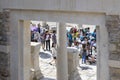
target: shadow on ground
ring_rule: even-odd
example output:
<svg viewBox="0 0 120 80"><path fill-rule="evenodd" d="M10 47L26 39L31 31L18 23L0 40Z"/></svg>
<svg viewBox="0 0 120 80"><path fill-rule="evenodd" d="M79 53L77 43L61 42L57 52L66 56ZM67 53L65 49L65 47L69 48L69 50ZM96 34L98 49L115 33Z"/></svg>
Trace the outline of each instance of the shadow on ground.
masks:
<svg viewBox="0 0 120 80"><path fill-rule="evenodd" d="M51 55L49 53L45 52L40 52L39 54L41 58L46 59L51 58Z"/></svg>
<svg viewBox="0 0 120 80"><path fill-rule="evenodd" d="M79 67L83 70L86 70L91 69L91 70L93 69L88 66L81 66Z"/></svg>

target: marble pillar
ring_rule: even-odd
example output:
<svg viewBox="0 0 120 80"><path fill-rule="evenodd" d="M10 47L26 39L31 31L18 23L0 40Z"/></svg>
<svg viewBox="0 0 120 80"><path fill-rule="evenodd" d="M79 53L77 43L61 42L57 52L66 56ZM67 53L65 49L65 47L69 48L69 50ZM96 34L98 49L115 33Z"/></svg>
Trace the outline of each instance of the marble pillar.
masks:
<svg viewBox="0 0 120 80"><path fill-rule="evenodd" d="M30 74L31 74L30 70L31 66L30 57L31 57L30 52L30 21L19 20L13 15L15 14L11 14L11 22L10 27L11 25L10 32L11 36L10 41L11 46L10 47L10 54L11 52L10 57L11 57L10 60L10 68L11 72L10 73L11 75L10 80L30 80Z"/></svg>
<svg viewBox="0 0 120 80"><path fill-rule="evenodd" d="M32 68L35 70L33 76L35 78L38 80L43 77L43 76L40 69L39 62L39 55L40 45L41 47L40 43L35 42L31 42L31 56Z"/></svg>
<svg viewBox="0 0 120 80"><path fill-rule="evenodd" d="M68 80L68 68L67 55L67 45L66 32L66 28L64 23L59 23L59 26L57 28L57 37L58 35L57 40L57 80Z"/></svg>
<svg viewBox="0 0 120 80"><path fill-rule="evenodd" d="M20 26L21 30L20 31L20 35L23 37L19 38L21 40L22 38L21 46L20 47L22 48L22 52L21 55L22 53L21 57L24 57L19 60L24 61L23 62L23 73L24 79L22 80L30 80L31 75L30 77L31 73L30 71L31 67L31 60L30 62L31 58L30 49L31 49L30 42L30 21L23 21L23 26ZM23 59L24 60L22 60L22 59Z"/></svg>

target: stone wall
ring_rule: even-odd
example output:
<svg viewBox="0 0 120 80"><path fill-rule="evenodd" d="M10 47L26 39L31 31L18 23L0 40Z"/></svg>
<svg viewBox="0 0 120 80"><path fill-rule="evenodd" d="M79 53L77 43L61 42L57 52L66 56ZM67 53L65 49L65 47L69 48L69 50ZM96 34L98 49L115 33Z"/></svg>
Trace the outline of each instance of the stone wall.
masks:
<svg viewBox="0 0 120 80"><path fill-rule="evenodd" d="M10 74L10 70L9 72L10 68L9 70L10 66L9 61L10 57L9 59L10 55L9 57L9 11L2 11L4 12L0 12L0 80L9 80Z"/></svg>
<svg viewBox="0 0 120 80"><path fill-rule="evenodd" d="M120 58L120 17L117 15L110 15L106 16L106 25L108 32L109 42L109 46L108 44L109 48L109 62L113 62L111 63L108 63L112 65L109 65L110 79L111 80L120 80L120 66L119 68L118 64L114 63L114 62L118 62L119 64Z"/></svg>
<svg viewBox="0 0 120 80"><path fill-rule="evenodd" d="M10 37L9 30L10 26L9 25L9 11L2 11L4 12L0 12L0 80L9 80L10 74L10 69L9 69L10 67L9 60L10 62L9 58L10 60L9 44L9 35ZM120 17L117 15L107 15L106 18L106 26L108 31L109 43L109 60L118 61L119 63L120 59ZM114 67L109 65L110 79L111 80L120 80L120 67L118 64L118 67ZM111 64L115 65L117 64L113 63Z"/></svg>

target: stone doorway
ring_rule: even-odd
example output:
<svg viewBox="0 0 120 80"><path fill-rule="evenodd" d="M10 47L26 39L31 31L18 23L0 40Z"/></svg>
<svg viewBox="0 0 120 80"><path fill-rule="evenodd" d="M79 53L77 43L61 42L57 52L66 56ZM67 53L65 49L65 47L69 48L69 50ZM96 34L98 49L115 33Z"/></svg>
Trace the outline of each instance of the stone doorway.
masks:
<svg viewBox="0 0 120 80"><path fill-rule="evenodd" d="M23 31L18 35L22 35L21 36L20 38L22 42L24 42L23 44L25 48L22 49L24 50L22 54L21 52L20 58L21 56L20 60L20 64L23 64L23 66L20 66L20 67L22 71L20 71L21 75L20 74L20 78L22 78L26 80L26 79L30 80L28 79L32 80L37 79L41 80L48 79L52 80L50 79L52 78L46 77L46 73L44 72L48 69L42 70L44 69L43 67L47 68L45 67L48 65L44 66L44 64L41 64L43 60L40 59L44 57L41 57L48 53L44 53L44 55L41 54L43 53L39 53L41 52L41 49L40 49L42 45L38 42L32 42L32 44L30 43L31 41L30 29L31 25L30 27L31 22L28 20L19 20L18 26L20 26L20 31ZM36 58L40 57L39 58L40 58L38 61L38 58L36 62ZM35 67L39 67L37 68L38 70L36 71ZM50 69L52 68L47 67ZM56 73L57 72L53 73L56 74ZM55 67L56 69L56 66ZM55 77L56 79L56 76Z"/></svg>
<svg viewBox="0 0 120 80"><path fill-rule="evenodd" d="M31 80L35 77L34 76L39 78L43 78L41 77L45 75L42 75L41 70L40 72L36 72L39 74L35 74L35 70L34 67L33 69L34 65L38 65L36 66L39 67L39 71L41 66L39 65L40 61L39 63L37 59L37 62L34 63L34 59L40 56L39 54L40 48L41 45L37 45L40 43L32 43L31 45L31 40L30 35L31 37L30 33L31 35L30 30L30 22L31 24L30 20L19 20L18 23L19 30L18 35L18 39L20 39L19 42L19 47L18 45L19 49L19 58L18 56L19 61L18 68L19 66L19 71L18 75L20 76L18 76L20 80L22 79L23 80ZM37 54L37 56L35 55L32 54Z"/></svg>
<svg viewBox="0 0 120 80"><path fill-rule="evenodd" d="M31 52L32 48L30 46L30 21L28 20L19 20L18 25L19 30L18 34L17 38L18 36L18 39L20 39L18 43L19 43L19 47L18 45L19 51L19 55L18 53L19 57L18 56L19 65L18 63L19 71L18 75L19 79L23 79L28 80L32 78L30 77L34 75L33 71L34 73L34 69L32 72L31 67L33 65L31 65L33 61L31 61L31 54L30 54L32 51ZM64 70L68 70L67 69L63 70L66 72L64 73L66 73L68 72ZM35 65L40 64L38 63L36 64L35 62ZM65 64L66 66L67 68L67 64ZM68 59L66 58L65 58L66 60ZM68 78L67 75L66 78ZM63 28L63 25L62 26Z"/></svg>
<svg viewBox="0 0 120 80"><path fill-rule="evenodd" d="M85 24L81 26L81 30L82 28L84 32L84 34L87 34L87 39L88 41L87 46L88 44L87 50L88 48L86 58L86 62L85 64L83 60L82 62L82 52L80 49L80 56L79 67L77 68L81 68L79 70L81 71L79 71L81 79L84 80L97 80L97 57L98 53L97 55L97 49L98 45L96 45L96 41L97 39L95 38L98 38L94 36L93 33L96 29L97 28L96 25L91 25ZM83 45L87 43L83 43L85 42L83 40L81 43L81 47ZM91 44L95 43L94 44L94 45ZM96 33L98 33L97 31Z"/></svg>
<svg viewBox="0 0 120 80"><path fill-rule="evenodd" d="M99 51L98 49L99 55L98 61L99 63L97 65L98 68L97 73L97 80L108 80L109 76L108 63L108 35L107 30L105 26L105 16L104 14L90 13L83 13L67 12L57 11L59 12L53 11L34 11L30 10L26 11L23 10L19 11L15 10L11 10L11 11L10 19L11 23L10 27L11 26L10 30L11 36L10 42L11 46L10 51L11 54L10 55L11 59L10 60L11 80L15 80L13 79L19 80L23 80L24 76L29 76L26 74L25 73L23 77L23 74L21 72L24 68L27 74L28 72L29 74L29 69L24 67L24 64L22 63L25 58L25 56L23 60L23 57L20 53L25 53L24 48L26 48L28 47L25 47L24 39L21 40L21 38L25 37L26 39L26 36L23 36L23 34L22 27L18 26L18 22L22 20L38 20L40 19L44 21L56 21L64 23L67 22L72 22L82 24L94 24L99 25L99 33L98 38L99 42L98 45ZM26 24L30 22L25 22ZM28 51L29 52L30 52L29 48ZM26 46L30 47L29 45ZM27 80L29 79L24 79ZM21 25L23 25L22 23ZM20 30L21 28L21 32ZM21 55L21 57L19 56ZM75 16L76 15L78 16ZM29 61L29 58L28 59ZM103 64L105 65L102 65Z"/></svg>

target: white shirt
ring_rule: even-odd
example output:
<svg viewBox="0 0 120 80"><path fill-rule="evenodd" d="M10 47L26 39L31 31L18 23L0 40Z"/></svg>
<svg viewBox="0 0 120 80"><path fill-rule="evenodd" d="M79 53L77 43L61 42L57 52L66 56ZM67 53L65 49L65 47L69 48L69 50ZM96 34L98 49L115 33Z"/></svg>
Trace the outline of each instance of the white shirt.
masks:
<svg viewBox="0 0 120 80"><path fill-rule="evenodd" d="M49 34L46 35L46 40L49 40Z"/></svg>

